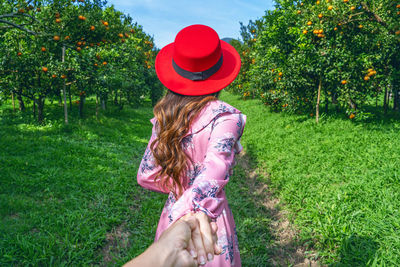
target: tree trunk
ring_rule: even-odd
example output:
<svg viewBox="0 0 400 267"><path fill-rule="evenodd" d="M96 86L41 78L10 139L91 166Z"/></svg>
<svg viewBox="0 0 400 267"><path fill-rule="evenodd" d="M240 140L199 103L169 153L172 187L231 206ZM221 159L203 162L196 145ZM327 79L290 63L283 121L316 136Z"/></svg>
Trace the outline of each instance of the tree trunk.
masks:
<svg viewBox="0 0 400 267"><path fill-rule="evenodd" d="M19 94L18 93L17 97L19 104L19 110L22 112L26 111L25 110L25 105L21 95Z"/></svg>
<svg viewBox="0 0 400 267"><path fill-rule="evenodd" d="M36 117L36 102L37 101L33 100L33 116Z"/></svg>
<svg viewBox="0 0 400 267"><path fill-rule="evenodd" d="M96 118L98 121L98 101L99 103L98 99L98 95L96 95Z"/></svg>
<svg viewBox="0 0 400 267"><path fill-rule="evenodd" d="M71 111L72 109L72 101L71 90L71 86L68 86L69 103L70 109Z"/></svg>
<svg viewBox="0 0 400 267"><path fill-rule="evenodd" d="M43 122L44 116L44 106L45 98L41 96L39 96L37 101L38 107L38 122L41 123Z"/></svg>
<svg viewBox="0 0 400 267"><path fill-rule="evenodd" d="M321 95L322 81L322 75L319 80L318 91L317 99L316 110L316 123L319 123L319 113L320 99Z"/></svg>
<svg viewBox="0 0 400 267"><path fill-rule="evenodd" d="M393 90L394 94L394 103L393 110L397 111L399 110L400 100L399 94L399 90L395 89Z"/></svg>
<svg viewBox="0 0 400 267"><path fill-rule="evenodd" d="M106 110L106 105L105 100L102 96L101 101L101 106L103 110Z"/></svg>
<svg viewBox="0 0 400 267"><path fill-rule="evenodd" d="M114 105L118 106L118 94L117 90L114 90Z"/></svg>
<svg viewBox="0 0 400 267"><path fill-rule="evenodd" d="M80 96L79 109L79 114L80 118L83 118L84 114L83 112L85 97L86 96L82 95Z"/></svg>
<svg viewBox="0 0 400 267"><path fill-rule="evenodd" d="M119 100L119 105L121 111L123 108L122 96L120 93Z"/></svg>
<svg viewBox="0 0 400 267"><path fill-rule="evenodd" d="M58 103L60 107L62 104L62 94L63 90L60 90L58 94Z"/></svg>
<svg viewBox="0 0 400 267"><path fill-rule="evenodd" d="M63 93L64 111L65 123L68 124L68 112L67 108L66 93L66 82L64 78L63 87ZM66 62L65 61L65 46L63 46L62 51L62 63Z"/></svg>
<svg viewBox="0 0 400 267"><path fill-rule="evenodd" d="M14 96L14 92L11 92L12 100L13 110L15 113L15 103Z"/></svg>
<svg viewBox="0 0 400 267"><path fill-rule="evenodd" d="M388 106L388 90L389 89L385 88L384 98L384 102L383 106L384 110L384 114L387 114Z"/></svg>

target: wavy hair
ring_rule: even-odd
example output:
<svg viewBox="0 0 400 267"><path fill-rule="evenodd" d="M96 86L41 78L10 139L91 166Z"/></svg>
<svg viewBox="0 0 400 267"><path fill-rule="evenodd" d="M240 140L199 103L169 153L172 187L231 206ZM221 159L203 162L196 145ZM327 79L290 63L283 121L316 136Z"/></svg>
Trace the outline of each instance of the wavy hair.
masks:
<svg viewBox="0 0 400 267"><path fill-rule="evenodd" d="M161 187L172 192L175 197L179 197L184 191L183 177L184 177L191 164L193 164L192 160L185 152L182 143L184 137L188 132L191 125L200 112L209 102L217 100L219 92L210 95L196 96L186 96L178 94L168 90L167 94L158 102L154 108L154 113L156 120L156 127L157 137L150 146L152 152L157 165L161 166L161 170L157 174L154 181L158 181Z"/></svg>

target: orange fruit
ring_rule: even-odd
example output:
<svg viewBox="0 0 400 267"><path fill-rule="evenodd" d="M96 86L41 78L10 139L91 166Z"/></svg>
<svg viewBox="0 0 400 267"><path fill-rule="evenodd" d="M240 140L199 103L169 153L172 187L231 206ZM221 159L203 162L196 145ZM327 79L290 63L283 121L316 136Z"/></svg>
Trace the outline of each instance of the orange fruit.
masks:
<svg viewBox="0 0 400 267"><path fill-rule="evenodd" d="M342 84L344 85L348 83L347 82L346 80L342 80L341 83Z"/></svg>
<svg viewBox="0 0 400 267"><path fill-rule="evenodd" d="M79 53L81 51L81 47L77 46L79 47L76 47L76 49Z"/></svg>
<svg viewBox="0 0 400 267"><path fill-rule="evenodd" d="M364 79L366 81L370 80L370 77L369 76L365 76Z"/></svg>
<svg viewBox="0 0 400 267"><path fill-rule="evenodd" d="M57 77L54 73L52 76L52 78L56 78Z"/></svg>
<svg viewBox="0 0 400 267"><path fill-rule="evenodd" d="M45 47L41 47L41 51L44 52L46 51L46 48Z"/></svg>
<svg viewBox="0 0 400 267"><path fill-rule="evenodd" d="M123 34L121 33L120 33L117 35L121 38L123 38Z"/></svg>
<svg viewBox="0 0 400 267"><path fill-rule="evenodd" d="M71 38L68 36L67 36L63 39L68 40Z"/></svg>
<svg viewBox="0 0 400 267"><path fill-rule="evenodd" d="M106 65L107 65L107 62L105 61L101 64Z"/></svg>
<svg viewBox="0 0 400 267"><path fill-rule="evenodd" d="M400 30L399 30L395 32L396 35L400 35Z"/></svg>
<svg viewBox="0 0 400 267"><path fill-rule="evenodd" d="M48 68L46 67L42 67L42 71L45 72L49 71L48 70Z"/></svg>
<svg viewBox="0 0 400 267"><path fill-rule="evenodd" d="M80 16L79 14L78 19L83 21L86 20L86 17L85 17L81 15Z"/></svg>
<svg viewBox="0 0 400 267"><path fill-rule="evenodd" d="M356 8L355 6L351 6L350 10L354 11Z"/></svg>
<svg viewBox="0 0 400 267"><path fill-rule="evenodd" d="M81 46L82 44L81 40L80 42L79 40L77 43L77 46Z"/></svg>
<svg viewBox="0 0 400 267"><path fill-rule="evenodd" d="M97 63L93 63L95 64L93 65L97 67L99 65Z"/></svg>
<svg viewBox="0 0 400 267"><path fill-rule="evenodd" d="M281 76L284 74L281 72L280 71L278 75Z"/></svg>
<svg viewBox="0 0 400 267"><path fill-rule="evenodd" d="M357 26L361 29L363 28L363 25L359 24L361 25Z"/></svg>
<svg viewBox="0 0 400 267"><path fill-rule="evenodd" d="M57 23L61 23L61 19L58 18L54 21Z"/></svg>
<svg viewBox="0 0 400 267"><path fill-rule="evenodd" d="M93 31L95 30L95 26L91 25L93 26L90 26L90 30Z"/></svg>
<svg viewBox="0 0 400 267"><path fill-rule="evenodd" d="M305 30L304 29L303 34L307 34L308 32L309 31Z"/></svg>
<svg viewBox="0 0 400 267"><path fill-rule="evenodd" d="M337 31L339 29L336 27L335 26L334 31Z"/></svg>
<svg viewBox="0 0 400 267"><path fill-rule="evenodd" d="M328 10L333 10L333 6L328 6Z"/></svg>
<svg viewBox="0 0 400 267"><path fill-rule="evenodd" d="M323 14L321 13L317 16L320 18L324 17L323 16Z"/></svg>
<svg viewBox="0 0 400 267"><path fill-rule="evenodd" d="M297 14L301 14L302 13L300 9L299 11L298 9ZM254 33L254 32L253 31L253 33Z"/></svg>
<svg viewBox="0 0 400 267"><path fill-rule="evenodd" d="M399 4L395 6L397 7L395 8L400 8L400 4Z"/></svg>
<svg viewBox="0 0 400 267"><path fill-rule="evenodd" d="M109 25L107 21L103 22L104 27L105 26L108 26Z"/></svg>
<svg viewBox="0 0 400 267"><path fill-rule="evenodd" d="M22 54L23 53L19 52L18 51L17 56L21 56Z"/></svg>
<svg viewBox="0 0 400 267"><path fill-rule="evenodd" d="M355 117L355 114L353 113L351 114L350 114L349 118L352 119L356 118Z"/></svg>
<svg viewBox="0 0 400 267"><path fill-rule="evenodd" d="M62 76L61 74L61 78L64 79L66 78L66 75L63 74Z"/></svg>
<svg viewBox="0 0 400 267"><path fill-rule="evenodd" d="M60 36L56 35L53 37L54 42L55 41L59 41L60 40Z"/></svg>
<svg viewBox="0 0 400 267"><path fill-rule="evenodd" d="M312 24L311 20L310 22L309 20L307 23L308 26L311 26Z"/></svg>
<svg viewBox="0 0 400 267"><path fill-rule="evenodd" d="M343 0L344 3L346 3L350 0Z"/></svg>

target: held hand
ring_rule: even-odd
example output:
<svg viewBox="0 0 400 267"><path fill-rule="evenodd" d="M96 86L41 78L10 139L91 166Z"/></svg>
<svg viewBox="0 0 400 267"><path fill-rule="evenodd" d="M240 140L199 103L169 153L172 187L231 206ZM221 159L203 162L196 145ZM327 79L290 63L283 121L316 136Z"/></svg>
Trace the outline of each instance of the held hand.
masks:
<svg viewBox="0 0 400 267"><path fill-rule="evenodd" d="M194 214L188 214L180 219L186 220L188 218L196 218L198 223L199 227L192 232L192 237L189 242L188 249L193 257L197 256L197 260L200 265L204 265L207 260L212 262L214 255L218 255L223 251L217 244L217 225L215 222L211 222L210 218L206 214L202 212L198 212Z"/></svg>

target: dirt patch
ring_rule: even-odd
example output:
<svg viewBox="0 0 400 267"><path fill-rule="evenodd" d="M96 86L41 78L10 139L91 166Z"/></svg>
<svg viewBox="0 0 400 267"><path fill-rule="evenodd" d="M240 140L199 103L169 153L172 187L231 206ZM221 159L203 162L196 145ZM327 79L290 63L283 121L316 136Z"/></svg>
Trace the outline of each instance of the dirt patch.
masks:
<svg viewBox="0 0 400 267"><path fill-rule="evenodd" d="M117 254L120 250L129 247L129 238L130 234L126 229L126 222L123 223L117 227L112 229L112 231L106 234L106 244L103 248L101 252L103 256L102 264L99 266L108 266L109 263L115 263L113 259L113 254Z"/></svg>
<svg viewBox="0 0 400 267"><path fill-rule="evenodd" d="M298 232L288 219L287 212L280 209L280 200L274 196L272 190L268 187L269 174L262 169L254 168L251 164L251 160L249 155L243 151L238 158L238 165L244 168L251 191L256 192L255 196L256 200L264 206L268 211L272 222L270 226L274 237L274 241L272 245L268 246L270 252L270 264L274 266L289 266L302 267L309 266L316 267L321 265L318 261L314 260L316 257L316 253L311 251L302 244L297 243ZM259 177L263 177L264 181L260 181Z"/></svg>

